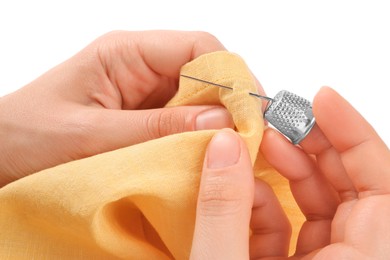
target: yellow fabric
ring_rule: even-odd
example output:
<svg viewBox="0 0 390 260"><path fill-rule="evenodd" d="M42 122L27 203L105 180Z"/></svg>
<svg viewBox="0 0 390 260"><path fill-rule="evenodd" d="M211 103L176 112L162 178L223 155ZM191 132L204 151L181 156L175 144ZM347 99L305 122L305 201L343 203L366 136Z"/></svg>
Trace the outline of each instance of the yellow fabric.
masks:
<svg viewBox="0 0 390 260"><path fill-rule="evenodd" d="M0 190L0 259L115 259L119 258L138 259L187 259L190 251L195 220L196 201L205 149L215 131L209 130L177 134L65 164L40 172L12 183ZM287 182L276 173L262 158L258 151L264 129L259 100L247 94L249 91L256 92L255 84L251 74L244 62L239 56L228 52L217 52L204 55L183 66L181 73L234 87L234 91L222 89L181 77L179 91L175 97L169 102L167 106L214 104L222 104L232 113L236 128L248 146L254 166L256 176L269 182L281 200L284 207L292 219L294 227L299 227L302 221L302 217L291 197Z"/></svg>

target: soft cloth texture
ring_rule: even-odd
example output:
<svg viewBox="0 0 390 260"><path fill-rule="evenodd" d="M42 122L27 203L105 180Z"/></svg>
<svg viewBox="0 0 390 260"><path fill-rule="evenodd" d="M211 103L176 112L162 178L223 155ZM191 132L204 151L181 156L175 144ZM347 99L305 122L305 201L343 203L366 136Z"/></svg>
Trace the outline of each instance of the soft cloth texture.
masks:
<svg viewBox="0 0 390 260"><path fill-rule="evenodd" d="M215 131L210 130L176 134L81 160L75 161L45 170L10 184L0 190L0 259L114 259L118 258L139 259L187 259L190 252L195 220L196 203L202 166L206 147ZM179 92L166 106L218 104L225 106L232 114L236 128L247 144L253 162L256 177L264 179L273 187L293 223L294 235L301 224L302 218L292 197L287 182L267 164L258 152L264 127L259 99L248 95L248 91L257 92L253 77L242 59L237 55L227 52L216 52L204 55L183 66L181 73L213 82L233 87L234 91L223 89L186 78L181 77Z"/></svg>

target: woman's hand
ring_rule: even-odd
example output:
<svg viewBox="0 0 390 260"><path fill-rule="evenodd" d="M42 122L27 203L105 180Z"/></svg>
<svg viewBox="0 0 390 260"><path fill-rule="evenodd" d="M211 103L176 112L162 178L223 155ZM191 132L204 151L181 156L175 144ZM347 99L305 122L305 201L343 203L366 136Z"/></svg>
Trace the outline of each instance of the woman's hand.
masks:
<svg viewBox="0 0 390 260"><path fill-rule="evenodd" d="M284 176L290 181L291 189L296 200L307 220L302 227L293 259L388 259L390 252L390 229L389 224L390 214L390 151L373 129L353 107L334 91L329 88L323 88L317 95L313 103L317 124L307 138L301 143L301 147L295 146L273 129L266 130L261 146L262 152L270 163ZM260 180L254 180L248 153L242 140L231 130L224 130L213 138L209 145L204 164L199 195L194 238L191 259L287 259L291 229L288 220L271 188Z"/></svg>
<svg viewBox="0 0 390 260"><path fill-rule="evenodd" d="M313 111L318 124L301 144L301 148L294 146L274 130L270 129L266 131L261 147L263 153L268 161L284 176L290 181L291 189L296 200L307 220L301 229L295 256L319 259L388 259L390 252L390 229L389 225L390 213L390 151L374 130L358 112L345 100L330 88L324 88L316 95L313 105ZM260 258L264 255L259 251L256 256ZM273 247L270 240L266 246Z"/></svg>
<svg viewBox="0 0 390 260"><path fill-rule="evenodd" d="M202 54L225 49L223 45L214 37L206 33L196 32L155 31L145 32L113 32L98 39L76 55L48 72L23 88L0 99L0 187L12 181L37 171L63 163L167 135L192 130L221 128L233 126L230 115L224 108L212 106L199 106L168 108L161 108L177 92L179 72L181 66Z"/></svg>

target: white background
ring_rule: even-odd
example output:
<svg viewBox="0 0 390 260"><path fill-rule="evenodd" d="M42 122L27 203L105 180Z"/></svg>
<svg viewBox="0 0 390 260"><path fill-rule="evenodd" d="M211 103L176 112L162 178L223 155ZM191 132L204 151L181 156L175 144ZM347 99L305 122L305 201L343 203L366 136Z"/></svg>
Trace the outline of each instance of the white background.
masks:
<svg viewBox="0 0 390 260"><path fill-rule="evenodd" d="M179 1L80 1L23 1L13 0L0 2L0 97L23 86L54 66L70 57L99 36L113 30L144 30L155 29L196 30L207 31L215 35L229 50L242 56L264 87L268 95L273 96L278 90L287 89L311 100L319 88L324 85L333 87L351 102L371 123L386 142L390 145L389 101L388 92L390 82L390 1L256 1L219 1L215 0Z"/></svg>

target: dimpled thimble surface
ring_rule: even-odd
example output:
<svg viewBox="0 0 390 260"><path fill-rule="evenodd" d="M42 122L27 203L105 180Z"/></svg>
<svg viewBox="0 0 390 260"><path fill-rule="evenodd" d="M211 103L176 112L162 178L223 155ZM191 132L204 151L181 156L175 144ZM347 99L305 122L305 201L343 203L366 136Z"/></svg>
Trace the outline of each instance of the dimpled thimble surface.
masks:
<svg viewBox="0 0 390 260"><path fill-rule="evenodd" d="M277 93L277 94L268 106L264 114L265 118L278 130L288 138L290 139L293 144L297 144L305 138L315 124L315 119L313 115L311 103L307 100L293 93L283 90Z"/></svg>

